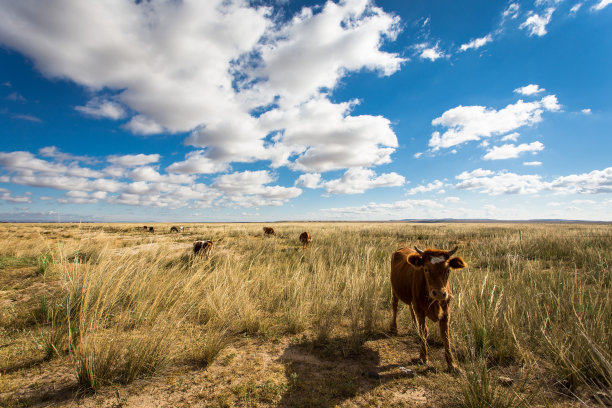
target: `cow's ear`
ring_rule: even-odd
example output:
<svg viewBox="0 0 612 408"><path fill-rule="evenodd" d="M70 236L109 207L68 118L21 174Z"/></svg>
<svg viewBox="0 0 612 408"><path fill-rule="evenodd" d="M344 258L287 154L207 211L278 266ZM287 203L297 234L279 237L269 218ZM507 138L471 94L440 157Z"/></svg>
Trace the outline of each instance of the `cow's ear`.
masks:
<svg viewBox="0 0 612 408"><path fill-rule="evenodd" d="M463 260L462 258L458 257L453 257L455 258L451 258L448 262L450 268L457 269L461 269L467 267L467 265Z"/></svg>
<svg viewBox="0 0 612 408"><path fill-rule="evenodd" d="M417 254L413 254L409 256L408 257L408 262L413 265L419 267L423 266L424 262L423 258L419 255Z"/></svg>

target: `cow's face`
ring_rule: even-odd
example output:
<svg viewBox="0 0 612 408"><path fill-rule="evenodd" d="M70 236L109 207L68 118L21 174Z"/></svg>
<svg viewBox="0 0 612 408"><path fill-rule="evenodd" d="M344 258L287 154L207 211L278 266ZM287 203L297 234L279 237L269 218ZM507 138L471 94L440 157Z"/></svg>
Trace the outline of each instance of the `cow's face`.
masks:
<svg viewBox="0 0 612 408"><path fill-rule="evenodd" d="M431 250L421 251L417 254L411 255L407 260L412 264L416 266L422 267L427 286L428 294L430 298L443 301L448 300L450 293L448 281L451 269L461 269L468 265L459 257L449 258L457 250L456 249L451 251Z"/></svg>

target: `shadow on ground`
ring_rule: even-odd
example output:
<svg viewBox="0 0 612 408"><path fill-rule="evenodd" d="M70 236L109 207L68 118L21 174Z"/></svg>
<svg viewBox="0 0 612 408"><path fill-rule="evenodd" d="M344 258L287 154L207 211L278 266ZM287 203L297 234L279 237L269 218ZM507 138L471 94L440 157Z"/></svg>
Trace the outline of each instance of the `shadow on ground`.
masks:
<svg viewBox="0 0 612 408"><path fill-rule="evenodd" d="M310 341L288 346L278 360L285 366L285 374L287 378L288 387L277 407L331 407L360 395L366 394L390 381L400 378L407 378L406 373L401 371L399 364L389 364L381 366L381 358L378 351L364 343L357 347L351 347L348 339L332 339L322 345Z"/></svg>

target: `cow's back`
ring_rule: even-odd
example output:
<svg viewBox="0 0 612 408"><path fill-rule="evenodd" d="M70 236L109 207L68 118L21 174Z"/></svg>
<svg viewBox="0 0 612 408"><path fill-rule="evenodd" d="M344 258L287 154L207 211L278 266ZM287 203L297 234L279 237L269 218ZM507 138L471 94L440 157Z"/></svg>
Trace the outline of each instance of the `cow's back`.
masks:
<svg viewBox="0 0 612 408"><path fill-rule="evenodd" d="M394 252L391 258L391 281L392 289L396 296L403 302L408 304L412 303L414 290L419 284L422 279L422 271L408 262L408 256L417 252L409 248L401 248Z"/></svg>

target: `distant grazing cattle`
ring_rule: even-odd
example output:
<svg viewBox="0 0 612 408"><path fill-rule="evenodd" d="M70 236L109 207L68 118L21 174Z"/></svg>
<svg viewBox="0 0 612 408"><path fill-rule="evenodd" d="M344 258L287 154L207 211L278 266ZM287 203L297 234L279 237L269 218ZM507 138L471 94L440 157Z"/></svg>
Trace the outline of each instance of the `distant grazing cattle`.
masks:
<svg viewBox="0 0 612 408"><path fill-rule="evenodd" d="M154 233L154 227L148 227L148 232L153 233Z"/></svg>
<svg viewBox="0 0 612 408"><path fill-rule="evenodd" d="M309 245L312 240L312 239L311 235L307 232L303 232L301 235L300 233L299 240L302 242L304 250Z"/></svg>
<svg viewBox="0 0 612 408"><path fill-rule="evenodd" d="M144 231L148 231L149 229L149 227L147 226L143 226Z"/></svg>
<svg viewBox="0 0 612 408"><path fill-rule="evenodd" d="M179 226L179 230L180 232L184 232L184 226Z"/></svg>
<svg viewBox="0 0 612 408"><path fill-rule="evenodd" d="M212 250L213 244L214 244L212 240L199 240L194 243L193 247L193 251L194 255L197 255L202 253L209 257Z"/></svg>
<svg viewBox="0 0 612 408"><path fill-rule="evenodd" d="M276 236L276 234L275 230L271 227L263 227L264 236L268 235L275 236Z"/></svg>
<svg viewBox="0 0 612 408"><path fill-rule="evenodd" d="M179 230L176 226L172 226L170 229L171 234L173 232L177 232L178 234Z"/></svg>
<svg viewBox="0 0 612 408"><path fill-rule="evenodd" d="M449 304L452 298L448 280L450 269L459 269L464 268L468 265L459 257L450 258L458 250L458 246L450 251L434 249L427 249L423 251L415 247L415 251L409 248L402 248L393 253L391 263L392 306L393 314L390 331L397 334L397 312L399 300L409 305L413 321L418 324L418 329L421 340L420 359L426 364L428 359L426 338L428 334L426 323L426 317L435 322L439 322L440 333L445 347L445 356L449 371L457 368L451 349L449 338L449 325L450 313Z"/></svg>

